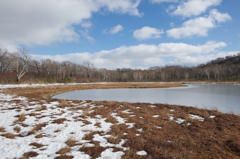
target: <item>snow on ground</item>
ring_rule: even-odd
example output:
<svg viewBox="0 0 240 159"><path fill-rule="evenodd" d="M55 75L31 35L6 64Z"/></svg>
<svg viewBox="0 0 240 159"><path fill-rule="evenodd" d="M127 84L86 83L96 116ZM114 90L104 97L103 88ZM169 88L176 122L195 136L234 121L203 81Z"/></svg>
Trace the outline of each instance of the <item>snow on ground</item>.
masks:
<svg viewBox="0 0 240 159"><path fill-rule="evenodd" d="M204 118L201 117L196 115L190 114L189 114L192 119L196 119L200 121L204 121Z"/></svg>
<svg viewBox="0 0 240 159"><path fill-rule="evenodd" d="M71 147L71 152L67 153L68 155L72 155L76 158L87 159L91 157L87 154L78 150L83 146L93 146L86 140L81 139L87 134L92 131L102 131L106 133L110 131L112 123L105 122L106 118L101 118L101 114L95 117L88 117L84 120L88 121L92 124L86 124L82 121L75 121L74 118L83 114L83 110L78 110L72 111L67 107L59 109L59 102L54 102L48 103L45 101L40 101L46 104L40 104L39 101L35 101L28 102L26 98L12 96L0 93L0 127L5 129L6 132L0 132L0 150L1 158L20 158L27 152L33 151L38 153L37 159L57 158L60 155L55 153L66 146L66 142L71 136L78 141L76 146ZM101 147L108 147L106 146L121 148L125 150L129 149L121 146L125 143L124 139L118 144L114 144L108 143L107 138L112 135L105 135L95 134L93 140L94 141L99 141ZM120 158L125 153L121 151L113 152L113 148L108 148L101 153L101 158L113 157L114 158ZM45 125L35 134L30 134L34 127L41 124ZM112 113L112 116L120 123L125 123L125 119L118 117L116 113ZM87 106L91 109L96 106L82 102L77 106L84 108ZM25 118L23 122L18 121L21 114L25 114ZM13 139L5 137L8 132L14 135ZM31 143L36 143L44 145L40 148L37 148ZM134 126L134 123L126 123L130 128ZM101 127L94 126L97 122L100 123ZM15 132L16 127L20 128L19 132ZM36 138L37 135L44 135L40 138ZM44 105L47 109L40 110ZM59 119L60 123L56 123ZM62 118L64 121L60 121ZM88 143L88 145L84 144Z"/></svg>
<svg viewBox="0 0 240 159"><path fill-rule="evenodd" d="M83 117L86 109L88 113L93 113L97 107L104 107L104 105L96 106L85 101L76 104L71 101L68 102L79 109L72 109L72 107L59 107L60 103L57 101L48 103L47 101L43 100L32 99L31 101L24 97L19 97L12 95L4 94L4 89L22 87L42 87L52 85L65 85L63 84L36 84L32 85L0 85L0 130L4 129L6 131L0 131L0 150L1 158L20 158L27 152L33 151L39 154L34 158L41 159L55 158L61 155L56 152L68 146L65 142L69 139L75 139L77 143L70 147L70 152L66 153L67 155L71 155L75 158L88 159L92 157L78 149L86 147L88 148L95 147L95 144L90 141L99 142L99 146L106 148L101 153L99 159L112 158L117 159L124 155L124 152L130 148L123 146L127 139L121 139L118 144L109 143L107 138L116 138L113 136L108 134L111 130L112 123L106 121L107 118L103 118L102 115L88 116ZM128 118L121 118L114 110L110 115L115 118L118 123L116 125L121 124L125 124L128 129L134 128L135 123L127 123ZM180 118L174 119L174 114L167 114L171 120L181 125L185 120ZM133 119L136 115L129 109L121 111L127 114ZM204 121L204 118L192 114L188 114L192 119L196 119L200 121ZM85 140L84 137L92 132L103 132L93 134L92 140ZM142 128L136 129L140 134L137 133L134 135L139 136L144 132ZM138 155L147 155L147 152L143 150L136 153ZM119 148L124 151L114 151L114 148ZM152 118L157 118L160 116L152 114ZM161 131L162 127L154 126ZM156 106L150 104L150 107L155 108ZM33 146L39 143L40 147ZM174 113L174 108L169 111ZM216 116L211 115L210 118L214 118ZM140 119L145 119L141 116L139 116ZM126 132L122 135L129 135ZM7 137L7 135L12 135L12 137ZM122 105L117 109L123 108ZM71 86L75 84L67 84ZM189 123L185 125L192 125ZM137 107L139 110L141 107ZM150 121L149 124L153 124Z"/></svg>
<svg viewBox="0 0 240 159"><path fill-rule="evenodd" d="M132 110L131 109L127 109L129 110L125 110L121 112L129 114L134 113L132 112L128 112Z"/></svg>
<svg viewBox="0 0 240 159"><path fill-rule="evenodd" d="M143 150L144 151L139 151L135 153L138 155L147 155L147 152Z"/></svg>

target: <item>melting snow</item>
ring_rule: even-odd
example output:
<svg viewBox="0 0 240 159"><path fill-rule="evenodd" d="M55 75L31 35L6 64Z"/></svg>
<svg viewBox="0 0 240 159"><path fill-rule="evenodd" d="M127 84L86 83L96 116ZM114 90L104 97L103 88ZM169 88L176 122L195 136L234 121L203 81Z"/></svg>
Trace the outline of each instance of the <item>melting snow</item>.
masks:
<svg viewBox="0 0 240 159"><path fill-rule="evenodd" d="M147 152L143 150L144 151L139 151L135 153L138 155L147 155Z"/></svg>
<svg viewBox="0 0 240 159"><path fill-rule="evenodd" d="M215 118L215 116L214 115L210 115L209 119L210 118Z"/></svg>
<svg viewBox="0 0 240 159"><path fill-rule="evenodd" d="M122 111L123 113L127 113L130 114L134 112L128 112L132 110L131 109L126 110Z"/></svg>
<svg viewBox="0 0 240 159"><path fill-rule="evenodd" d="M201 117L196 115L190 114L189 113L190 117L190 118L199 120L200 121L204 121L204 118Z"/></svg>
<svg viewBox="0 0 240 159"><path fill-rule="evenodd" d="M120 159L122 155L123 155L125 154L121 151L113 152L113 150L114 149L111 148L107 149L101 153L101 157L97 158L98 159Z"/></svg>
<svg viewBox="0 0 240 159"><path fill-rule="evenodd" d="M42 158L46 159L55 158L60 155L55 153L67 145L64 143L72 136L83 145L72 146L69 155L73 155L75 158L88 159L92 157L83 152L78 151L82 146L91 147L96 145L90 143L86 140L81 139L88 133L92 131L102 131L106 133L111 130L112 123L106 122L104 118L100 115L95 118L88 117L84 119L92 123L88 124L84 124L81 120L75 122L74 116L80 119L79 115L83 114L83 110L72 111L67 107L63 109L58 108L59 102L55 102L47 103L45 100L41 101L47 108L47 110L41 110L41 105L37 102L30 101L23 97L17 97L10 95L0 93L0 103L1 107L0 112L0 127L4 127L6 132L0 132L0 134L9 133L16 135L21 134L23 137L16 136L14 139L10 139L3 136L0 136L0 150L1 158L21 158L23 154L30 151L36 151L39 155L35 158ZM114 144L108 143L106 137L110 137L110 135L99 136L101 135L95 133L93 140L100 142L100 146L107 147L115 147L122 148L125 152L128 148L122 146L125 141L123 138L119 144ZM109 148L102 152L100 158L120 158L125 153L121 151L113 152L114 148ZM22 123L28 126L23 128L22 124L17 122L14 125L13 122L19 118L14 116L22 114L22 113L26 113L26 118ZM36 134L29 135L29 132L38 124L43 124L47 123L42 129L36 132ZM30 85L0 85L0 88L26 87ZM115 113L110 114L120 123L125 123L125 119L120 117ZM34 142L45 145L41 149L37 149L33 146L29 145ZM80 103L76 106L95 108L93 105L86 103ZM64 122L59 124L53 122L55 119L67 118ZM133 127L135 123L126 123L129 129ZM100 122L101 128L94 126L95 122ZM20 127L20 132L13 131L16 126ZM44 137L40 138L35 138L35 135L43 134ZM20 104L21 106L17 112L16 109L8 109L11 108L15 108ZM24 109L27 109L21 105L27 106L32 109L27 111ZM31 85L31 87L46 86L48 85ZM31 113L36 113L36 115L30 116Z"/></svg>

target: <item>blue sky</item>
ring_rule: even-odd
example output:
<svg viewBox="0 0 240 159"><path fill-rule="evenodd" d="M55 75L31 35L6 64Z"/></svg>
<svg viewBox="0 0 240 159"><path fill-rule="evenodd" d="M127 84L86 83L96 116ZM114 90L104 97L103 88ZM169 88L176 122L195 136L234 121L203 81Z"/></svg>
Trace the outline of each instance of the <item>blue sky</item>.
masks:
<svg viewBox="0 0 240 159"><path fill-rule="evenodd" d="M30 52L32 58L38 60L47 58L59 61L68 60L77 63L88 61L92 62L96 67L112 69L119 68L139 68L144 69L153 66L178 65L191 66L197 65L222 56L233 55L240 52L240 10L239 12L240 1L236 0L116 0L24 0L20 1L16 0L9 0L7 1L0 1L0 17L1 21L0 32L0 47L13 51L20 47L26 47Z"/></svg>

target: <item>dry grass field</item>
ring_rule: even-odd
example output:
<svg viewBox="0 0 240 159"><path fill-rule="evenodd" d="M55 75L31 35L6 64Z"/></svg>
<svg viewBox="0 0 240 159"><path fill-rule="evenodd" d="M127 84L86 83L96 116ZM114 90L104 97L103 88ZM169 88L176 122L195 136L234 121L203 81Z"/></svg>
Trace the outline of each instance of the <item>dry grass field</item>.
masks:
<svg viewBox="0 0 240 159"><path fill-rule="evenodd" d="M13 86L0 89L0 152L2 158L57 158L62 159L79 158L83 159L94 158L114 159L122 158L126 159L139 158L150 159L207 158L240 158L240 117L233 114L224 114L216 110L208 110L182 106L153 103L134 103L111 101L92 101L66 100L50 99L52 95L76 90L93 89L130 88L155 88L178 87L183 85L175 83L111 83L108 84L48 85L38 86L30 85L25 87Z"/></svg>

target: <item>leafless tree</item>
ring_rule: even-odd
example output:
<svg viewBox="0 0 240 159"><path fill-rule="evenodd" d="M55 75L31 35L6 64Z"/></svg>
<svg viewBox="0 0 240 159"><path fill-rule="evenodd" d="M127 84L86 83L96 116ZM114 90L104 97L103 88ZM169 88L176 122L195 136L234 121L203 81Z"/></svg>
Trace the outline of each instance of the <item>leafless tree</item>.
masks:
<svg viewBox="0 0 240 159"><path fill-rule="evenodd" d="M13 54L12 55L12 66L11 66L13 71L16 72L17 76L17 82L20 82L20 79L24 76L27 71L26 69L29 63L30 57L28 54L29 51L28 50L24 48L20 48L18 52Z"/></svg>
<svg viewBox="0 0 240 159"><path fill-rule="evenodd" d="M216 81L216 79L219 81L220 67L219 65L214 65L212 70Z"/></svg>
<svg viewBox="0 0 240 159"><path fill-rule="evenodd" d="M210 80L210 71L211 71L210 67L205 67L204 72L205 70L205 72L208 77L209 82Z"/></svg>
<svg viewBox="0 0 240 159"><path fill-rule="evenodd" d="M136 81L142 81L143 77L143 73L141 71L137 71L133 73L133 76Z"/></svg>
<svg viewBox="0 0 240 159"><path fill-rule="evenodd" d="M96 69L94 65L91 63L87 61L84 61L83 63L83 67L85 74L85 75L87 78L91 78L93 73L95 70Z"/></svg>
<svg viewBox="0 0 240 159"><path fill-rule="evenodd" d="M7 50L4 50L0 49L0 70L1 72L5 72L10 68L11 64L11 60L10 53L9 54Z"/></svg>
<svg viewBox="0 0 240 159"><path fill-rule="evenodd" d="M188 80L189 76L189 72L187 71L185 71L184 74L185 79Z"/></svg>
<svg viewBox="0 0 240 159"><path fill-rule="evenodd" d="M99 71L102 76L103 80L108 81L110 80L110 71L104 68L100 69Z"/></svg>

